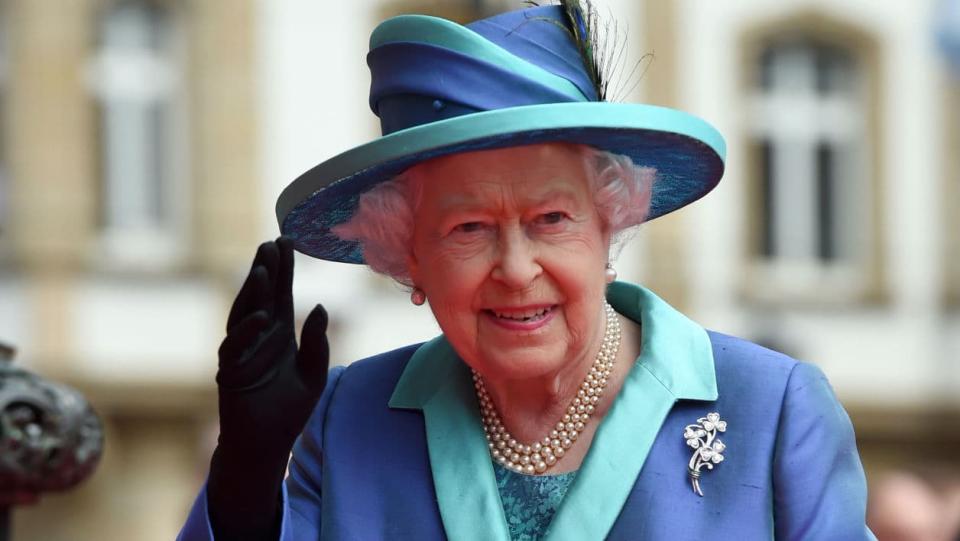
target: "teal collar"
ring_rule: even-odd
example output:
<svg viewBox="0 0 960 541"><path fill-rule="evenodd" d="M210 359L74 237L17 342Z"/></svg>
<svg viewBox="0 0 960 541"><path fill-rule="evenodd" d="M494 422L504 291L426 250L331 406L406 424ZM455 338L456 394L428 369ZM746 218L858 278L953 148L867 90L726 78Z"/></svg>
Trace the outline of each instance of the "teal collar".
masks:
<svg viewBox="0 0 960 541"><path fill-rule="evenodd" d="M641 353L609 411L601 422L577 476L553 520L546 539L551 540L598 539L605 538L625 502L669 410L677 400L716 400L717 392L711 343L705 331L651 292L638 286L616 281L608 287L607 301L621 314L642 324ZM510 540L484 435L469 368L462 362L442 335L419 348L409 361L396 386L389 403L391 408L423 410L425 418L428 451L441 515L448 538Z"/></svg>

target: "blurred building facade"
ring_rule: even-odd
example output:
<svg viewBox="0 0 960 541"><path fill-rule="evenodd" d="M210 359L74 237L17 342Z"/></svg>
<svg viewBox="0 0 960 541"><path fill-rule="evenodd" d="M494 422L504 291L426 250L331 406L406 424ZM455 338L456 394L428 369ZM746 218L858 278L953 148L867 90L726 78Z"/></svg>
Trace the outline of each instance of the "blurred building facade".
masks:
<svg viewBox="0 0 960 541"><path fill-rule="evenodd" d="M166 2L89 0L42 2L13 0L2 2L3 128L0 234L0 338L20 349L16 362L44 375L83 389L105 420L107 443L98 474L74 493L45 497L38 506L19 510L14 517L14 536L19 539L171 539L184 512L186 495L201 473L197 446L216 409L211 383L224 312L239 273L261 231L254 217L260 201L256 153L254 5L243 1Z"/></svg>
<svg viewBox="0 0 960 541"><path fill-rule="evenodd" d="M15 534L24 539L168 539L174 536L204 476L215 430L215 356L227 310L259 241L277 234L272 203L286 183L319 161L377 136L379 126L367 106L366 40L376 22L396 13L419 12L466 20L517 4L496 0L360 0L336 5L308 0L80 0L46 2L2 0L0 15L0 339L19 347L18 363L83 389L107 421L107 446L100 472L76 492L51 497L15 515ZM950 448L960 440L960 189L960 87L938 55L932 30L940 2L882 3L810 0L673 1L596 0L626 27L630 66L648 52L655 55L629 99L689 110L716 125L728 140L728 168L720 187L698 204L644 226L616 263L622 277L643 283L709 328L753 339L822 366L854 419L868 472L923 463L947 463ZM301 317L318 301L330 310L333 361L342 363L436 334L428 309L412 307L401 289L361 268L298 258L295 292Z"/></svg>

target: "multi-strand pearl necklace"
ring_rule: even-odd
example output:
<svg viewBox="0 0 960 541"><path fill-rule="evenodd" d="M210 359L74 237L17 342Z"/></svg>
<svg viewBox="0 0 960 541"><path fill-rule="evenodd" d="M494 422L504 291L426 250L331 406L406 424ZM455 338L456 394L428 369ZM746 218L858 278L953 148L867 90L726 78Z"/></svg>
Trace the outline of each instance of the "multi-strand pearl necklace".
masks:
<svg viewBox="0 0 960 541"><path fill-rule="evenodd" d="M594 412L610 376L620 345L620 324L615 311L605 302L606 324L602 345L593 364L566 413L545 438L530 445L520 443L506 430L487 391L483 380L477 372L473 370L473 378L481 412L482 421L491 457L505 467L524 474L541 474L554 465L576 441Z"/></svg>

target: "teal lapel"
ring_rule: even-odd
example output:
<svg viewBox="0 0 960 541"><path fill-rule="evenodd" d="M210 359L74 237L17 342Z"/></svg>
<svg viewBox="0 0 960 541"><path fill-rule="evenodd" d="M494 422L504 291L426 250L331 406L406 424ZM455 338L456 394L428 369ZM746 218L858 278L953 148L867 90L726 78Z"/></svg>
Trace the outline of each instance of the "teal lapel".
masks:
<svg viewBox="0 0 960 541"><path fill-rule="evenodd" d="M613 405L603 419L578 474L551 523L547 537L548 541L567 540L604 539L612 527L629 495L664 420L675 402L680 399L716 400L717 394L711 344L705 331L649 291L634 285L617 282L608 287L608 300L616 311L642 324L641 352Z"/></svg>
<svg viewBox="0 0 960 541"><path fill-rule="evenodd" d="M609 412L604 417L578 474L552 522L547 540L604 539L621 511L662 424L674 403L679 399L716 400L717 394L711 344L705 331L649 291L638 286L617 282L608 288L608 300L618 312L642 324L642 351ZM419 409L424 412L430 461L444 529L450 539L491 539L509 541L509 534L477 408L470 371L441 336L422 346L410 360L396 386L389 405L394 408Z"/></svg>
<svg viewBox="0 0 960 541"><path fill-rule="evenodd" d="M510 541L509 531L499 495L492 464L480 419L470 371L442 336L422 345L410 360L397 385L389 403L390 407L406 409L421 409L424 414L430 463L442 521L448 538L459 540Z"/></svg>

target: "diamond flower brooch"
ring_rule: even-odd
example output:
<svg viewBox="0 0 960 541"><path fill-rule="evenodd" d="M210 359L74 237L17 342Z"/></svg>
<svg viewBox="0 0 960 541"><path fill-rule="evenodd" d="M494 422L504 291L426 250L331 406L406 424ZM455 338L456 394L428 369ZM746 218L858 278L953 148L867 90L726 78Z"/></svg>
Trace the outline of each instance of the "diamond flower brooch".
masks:
<svg viewBox="0 0 960 541"><path fill-rule="evenodd" d="M696 424L686 425L684 432L684 437L687 445L694 450L688 465L688 471L693 491L702 498L703 494L700 484L701 469L705 467L709 470L713 469L715 465L721 463L724 459L723 453L727 446L717 437L717 433L726 431L727 423L720 419L719 413L713 412L698 419Z"/></svg>

